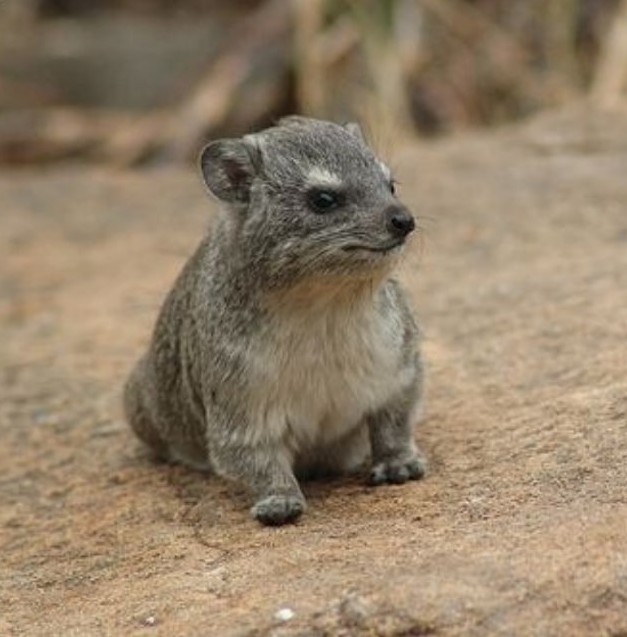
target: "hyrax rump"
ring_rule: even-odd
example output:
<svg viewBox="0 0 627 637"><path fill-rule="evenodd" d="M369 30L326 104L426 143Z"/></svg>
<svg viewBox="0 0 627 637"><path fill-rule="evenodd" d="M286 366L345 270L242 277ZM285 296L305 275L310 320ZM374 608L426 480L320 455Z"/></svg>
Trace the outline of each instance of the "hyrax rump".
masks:
<svg viewBox="0 0 627 637"><path fill-rule="evenodd" d="M215 230L204 239L179 276L162 306L147 353L138 362L125 387L125 409L132 428L159 456L212 472L246 486L255 498L250 514L264 524L278 525L297 519L307 506L296 477L354 471L371 460L370 484L400 483L423 476L423 466L411 434L420 403L422 374L418 351L418 331L403 291L391 275L407 236L414 228L414 219L396 197L388 168L374 156L355 124L344 125L293 116L264 131L237 139L223 139L209 144L201 154L201 170L208 189L223 205Z"/></svg>

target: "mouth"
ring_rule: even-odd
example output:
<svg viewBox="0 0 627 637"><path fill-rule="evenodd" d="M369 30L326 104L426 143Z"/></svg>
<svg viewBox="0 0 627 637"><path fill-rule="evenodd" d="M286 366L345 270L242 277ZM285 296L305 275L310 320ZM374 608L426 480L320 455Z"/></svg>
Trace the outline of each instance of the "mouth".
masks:
<svg viewBox="0 0 627 637"><path fill-rule="evenodd" d="M395 241L381 246L379 245L375 246L369 245L350 245L345 247L344 250L349 252L362 251L374 253L385 254L389 253L401 247L404 243L404 241Z"/></svg>

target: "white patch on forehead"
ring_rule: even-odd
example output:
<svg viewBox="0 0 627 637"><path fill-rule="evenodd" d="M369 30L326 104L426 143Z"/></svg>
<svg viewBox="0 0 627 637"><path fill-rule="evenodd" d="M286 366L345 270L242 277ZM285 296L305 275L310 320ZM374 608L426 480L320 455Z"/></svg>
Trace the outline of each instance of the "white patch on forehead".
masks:
<svg viewBox="0 0 627 637"><path fill-rule="evenodd" d="M382 162L381 160L377 160L380 167L385 177L388 182L391 178L391 172L387 165Z"/></svg>
<svg viewBox="0 0 627 637"><path fill-rule="evenodd" d="M328 187L337 187L341 186L343 182L340 176L333 172L325 168L314 166L306 173L306 180L310 185Z"/></svg>

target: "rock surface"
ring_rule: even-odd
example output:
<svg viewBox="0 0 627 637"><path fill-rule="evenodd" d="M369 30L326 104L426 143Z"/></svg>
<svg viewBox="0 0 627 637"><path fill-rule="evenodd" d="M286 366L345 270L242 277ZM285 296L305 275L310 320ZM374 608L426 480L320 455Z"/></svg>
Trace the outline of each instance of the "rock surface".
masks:
<svg viewBox="0 0 627 637"><path fill-rule="evenodd" d="M419 483L370 489L357 479L307 484L309 511L299 524L277 529L261 528L248 518L246 497L217 480L179 467L152 464L126 428L119 405L120 384L147 340L161 298L205 228L211 207L193 170L122 173L74 168L0 174L0 499L0 635L372 636L461 635L627 635L627 119L624 112L593 115L581 108L541 118L516 129L411 148L395 156L401 194L422 220L423 237L411 246L402 271L424 329L428 373L427 412L415 435L431 464L426 478Z"/></svg>

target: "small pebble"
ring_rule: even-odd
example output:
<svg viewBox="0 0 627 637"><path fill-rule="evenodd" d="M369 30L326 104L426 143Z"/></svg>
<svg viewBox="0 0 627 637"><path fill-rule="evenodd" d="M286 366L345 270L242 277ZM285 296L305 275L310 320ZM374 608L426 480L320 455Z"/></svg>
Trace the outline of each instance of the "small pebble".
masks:
<svg viewBox="0 0 627 637"><path fill-rule="evenodd" d="M295 614L293 610L289 608L285 607L278 610L275 614L275 618L280 621L287 621L293 618Z"/></svg>

